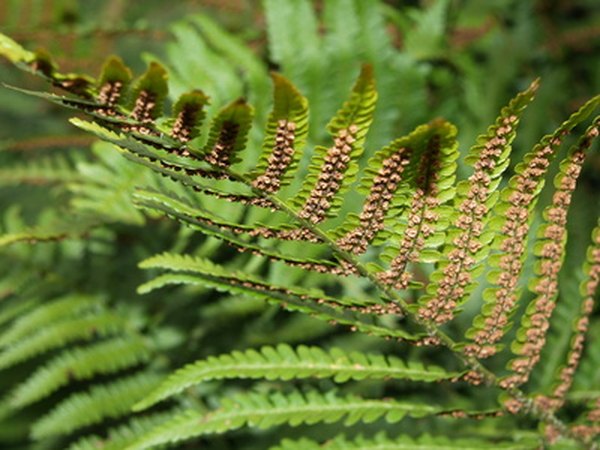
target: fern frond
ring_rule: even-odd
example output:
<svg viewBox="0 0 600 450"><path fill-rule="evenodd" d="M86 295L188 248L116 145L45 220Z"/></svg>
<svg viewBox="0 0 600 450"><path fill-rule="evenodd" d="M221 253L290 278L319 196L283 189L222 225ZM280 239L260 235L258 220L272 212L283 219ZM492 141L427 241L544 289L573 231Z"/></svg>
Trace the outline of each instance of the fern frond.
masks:
<svg viewBox="0 0 600 450"><path fill-rule="evenodd" d="M42 300L38 298L19 299L19 302L14 301L7 304L6 299L2 296L3 303L0 312L0 326L4 329L6 324L36 308ZM24 277L25 279L16 281L20 286L28 278ZM12 273L10 278L17 278Z"/></svg>
<svg viewBox="0 0 600 450"><path fill-rule="evenodd" d="M130 94L130 105L131 111L130 115L133 120L143 123L152 123L157 118L163 116L163 104L168 92L167 73L165 69L159 64L155 62L151 62L147 70L139 79L135 81ZM144 128L138 128L139 131Z"/></svg>
<svg viewBox="0 0 600 450"><path fill-rule="evenodd" d="M19 231L0 235L0 247L6 246L21 242L25 242L30 244L38 242L48 242L57 241L69 238L74 238L86 233L96 226L96 220L91 218L48 217L47 223L40 224L29 228L24 231Z"/></svg>
<svg viewBox="0 0 600 450"><path fill-rule="evenodd" d="M590 316L594 308L594 297L600 284L600 219L592 234L592 241L586 253L587 257L583 269L586 278L581 282L580 292L583 297L578 315L573 324L573 330L566 362L559 370L549 399L544 399L545 405L558 410L565 402L567 393L571 387L576 372L583 353L585 340L589 325Z"/></svg>
<svg viewBox="0 0 600 450"><path fill-rule="evenodd" d="M455 178L456 162L458 155L458 146L456 140L457 129L447 122L435 121L428 125L421 126L408 136L408 142L400 144L411 149L414 154L413 161L408 169L412 174L407 194L408 198L406 224L393 223L392 240L400 243L390 245L382 255L382 260L391 260L388 270L378 274L379 279L384 283L398 289L407 289L412 276L408 269L409 264L429 259L444 239L445 220L444 207L454 196L453 182Z"/></svg>
<svg viewBox="0 0 600 450"><path fill-rule="evenodd" d="M7 330L0 334L0 348L8 346L18 341L47 326L57 322L62 319L77 316L90 310L97 309L98 299L93 297L81 295L73 295L45 302L30 312L22 315L16 320L11 325Z"/></svg>
<svg viewBox="0 0 600 450"><path fill-rule="evenodd" d="M488 256L487 246L493 235L484 232L490 216L489 212L498 200L495 191L500 181L500 177L507 166L512 142L516 135L515 128L522 112L532 99L539 85L538 81L534 81L529 88L515 97L502 111L495 124L488 129L486 134L479 137L478 142L469 152L466 161L474 166L474 172L467 181L461 182L457 187L458 196L454 201L459 213L447 235L443 251L443 257L427 288L427 294L418 302L421 306L418 312L419 317L424 320L442 324L452 319L456 309L466 301L476 281L477 275L473 270Z"/></svg>
<svg viewBox="0 0 600 450"><path fill-rule="evenodd" d="M5 369L35 356L63 346L68 343L80 340L90 340L96 337L110 336L117 333L123 329L124 320L112 313L104 312L73 318L54 323L41 329L37 332L22 339L0 352L0 370Z"/></svg>
<svg viewBox="0 0 600 450"><path fill-rule="evenodd" d="M497 213L491 224L492 230L496 232L496 237L492 246L501 251L490 258L489 264L493 269L488 277L496 286L486 290L483 295L486 302L480 315L476 317L471 327L465 335L476 342L466 347L467 352L481 357L494 355L498 350L498 343L510 327L510 317L514 311L521 291L518 284L525 257L526 244L531 222L531 212L537 201L544 184L544 176L557 148L562 142L566 134L583 121L600 105L600 95L589 101L573 114L552 134L544 137L515 169L516 174L511 178L507 187L502 190L499 203L496 209Z"/></svg>
<svg viewBox="0 0 600 450"><path fill-rule="evenodd" d="M217 432L221 433L246 426L250 426L262 429L284 424L297 427L302 424L331 423L342 421L347 426L360 421L368 423L384 417L388 423L398 422L406 416L421 417L440 412L440 408L421 404L405 403L388 400L370 400L352 396L336 396L332 391L324 395L314 390L304 394L293 390L290 394L276 393L268 395L258 393L240 394L223 400L220 408L205 415L192 410L187 411L147 434L128 448L128 450L139 450L166 443L172 443Z"/></svg>
<svg viewBox="0 0 600 450"><path fill-rule="evenodd" d="M328 103L319 97L318 85L322 80L322 63L318 49L321 43L318 31L318 22L310 1L304 0L293 2L282 2L274 0L263 0L266 20L270 58L286 69L284 73L291 79L304 81L299 87L306 93L307 97L319 103L318 107L314 107L310 117L311 134L318 131L324 122L323 117L323 104ZM289 20L292 16L296 20Z"/></svg>
<svg viewBox="0 0 600 450"><path fill-rule="evenodd" d="M204 110L205 105L208 104L208 98L201 90L197 90L181 95L173 107L173 112L174 122L171 131L171 137L183 143L185 143L197 137L200 133L201 128L206 114Z"/></svg>
<svg viewBox="0 0 600 450"><path fill-rule="evenodd" d="M265 346L258 350L239 351L195 362L175 372L156 390L135 406L136 410L145 409L166 398L176 394L193 385L209 380L243 378L277 380L286 380L308 378L331 378L339 384L349 380L372 379L404 379L416 381L429 381L450 380L459 377L461 373L452 373L435 366L425 367L421 364L412 361L406 362L392 356L358 353L348 353L338 348L325 351L318 347L299 346L295 349L285 344L281 344L276 347Z"/></svg>
<svg viewBox="0 0 600 450"><path fill-rule="evenodd" d="M0 170L0 185L16 185L20 184L43 185L71 182L81 179L79 175L73 168L70 159L63 156L52 156L54 157L36 158L35 160L9 166Z"/></svg>
<svg viewBox="0 0 600 450"><path fill-rule="evenodd" d="M308 102L289 81L279 75L273 73L274 96L273 109L268 119L263 146L263 151L256 168L256 176L251 184L258 189L270 193L274 193L290 182L292 172L301 156L301 151L308 132Z"/></svg>
<svg viewBox="0 0 600 450"><path fill-rule="evenodd" d="M518 442L510 442L478 439L454 438L439 436L423 435L416 438L404 435L392 438L382 432L371 438L359 436L351 440L344 436L339 436L321 443L306 438L295 441L285 439L278 445L268 450L450 450L454 449L461 450L479 450L497 448L503 450L533 450L539 448L540 443L533 440L525 440Z"/></svg>
<svg viewBox="0 0 600 450"><path fill-rule="evenodd" d="M197 229L208 235L216 237L242 252L247 252L270 259L270 260L283 262L289 265L325 273L333 273L338 266L335 262L310 258L300 258L284 254L244 240L238 237L237 233L246 232L253 236L257 234L251 226L238 225L234 223L228 223L206 211L202 211L185 204L182 201L158 192L138 191L134 197L137 204L142 207L162 212L188 225L193 229ZM277 235L279 230L267 228L258 228L259 233L264 237L268 237L270 233Z"/></svg>
<svg viewBox="0 0 600 450"><path fill-rule="evenodd" d="M365 176L362 194L367 198L362 211L331 233L332 222L357 174L365 137L373 118L376 95L371 66L364 66L349 98L328 126L334 143L328 148L318 146L299 194L290 199L279 195L281 185L295 174L290 168L298 156L295 147L305 130L288 121L291 114L300 122L307 120L305 99L286 81L275 79L275 107L257 170L239 172L232 166L254 156L255 140L246 145L253 110L241 99L218 112L204 148L198 148L197 134L208 98L198 92L182 98L171 118L162 118L162 100L166 95L166 71L155 62L134 85L129 104L123 100L129 75L116 59L105 67L114 69L114 77L106 70L95 90L79 78L61 76L50 60L23 52L9 42L10 57L76 94L76 98L34 93L56 103L90 115L92 122L74 121L78 126L117 146L125 156L191 188L180 195L176 186L165 186L150 176L150 187L138 193L138 204L174 216L216 238L198 251L222 241L305 269L316 267L327 273L356 275L363 283L349 289L345 279L327 286L328 292L351 291L354 298L336 298L321 291L280 285L278 268L263 279L252 274L262 260L253 258L244 271L235 272L204 259L163 254L142 262L141 267L169 271L139 287L141 293L169 284L190 284L264 300L366 333L389 338L441 344L441 350L463 362L473 383L506 388L506 410L516 412L523 406L528 416L563 435L582 440L551 411L544 411L521 387L538 359L556 292L556 276L563 258L565 214L581 163L584 144L568 154L571 159L561 165L554 202L545 212L540 244L534 249L539 258L531 288L537 296L525 314L513 348L516 355L510 366L518 373L504 380L477 359L496 352L515 305L529 226L553 153L569 131L587 118L600 103L600 96L591 100L529 154L497 201L500 176L506 168L517 119L533 94L535 85L512 101L466 159L475 167L473 176L454 187L457 152L454 127L440 119L418 129L407 141L397 140L377 154L372 171ZM312 392L304 396L295 391L290 394L251 394L224 401L222 408L205 415L193 410L138 439L130 448L140 448L252 425L266 427L281 424L373 420L392 414L388 419L397 420L410 409L414 415L444 413L441 408L351 397L339 399ZM321 367L299 367L301 359L328 358L332 355L301 356L307 350L267 349L269 355L247 352L239 360L231 354L201 363L199 380L236 376L287 379L289 367L268 365L289 352L298 358L295 376L358 378L356 356L349 355L344 367L334 374ZM68 343L96 337L95 333L109 335L124 332L124 320L110 330L107 324L85 323L109 313L98 313L50 324L31 336L24 336L0 354L0 369ZM491 250L499 250L489 264L501 272L492 275L485 306L468 336L474 342L465 349L441 329L468 299ZM395 288L422 287L409 278L411 264L435 263L424 298L412 306ZM192 190L241 204L273 209L279 222L266 220L267 211L240 207L226 220L203 210L219 203L193 194ZM74 420L57 412L36 424L36 436L52 436L62 432L56 421L75 424L73 429L95 422L88 415ZM305 13L313 26L317 21L307 0L269 7ZM283 242L286 250L294 248L299 257L272 249L280 240L310 240L310 256L305 259L301 243ZM380 15L360 2L352 2L361 19L382 24ZM373 377L396 369L389 360L368 360ZM308 25L306 54L317 55L316 46L323 40ZM392 260L388 270L379 267L380 247L367 254L370 245L383 247L383 259ZM309 259L322 249L338 261ZM391 46L368 42L370 49L384 49L387 62ZM312 82L319 81L324 63L319 60ZM445 414L470 418L470 413L456 410ZM191 242L184 239L176 243L177 252ZM107 416L125 414L102 407ZM434 11L440 12L448 3L441 1ZM199 327L200 335L216 326ZM183 389L196 379L181 381ZM298 280L283 277L290 286ZM432 266L422 266L427 275ZM82 407L94 408L90 401ZM285 97L278 106L278 95Z"/></svg>
<svg viewBox="0 0 600 450"><path fill-rule="evenodd" d="M334 139L334 145L328 149L321 147L317 147L307 174L305 182L300 192L291 202L299 209L298 216L314 224L320 223L327 217L331 217L341 204L340 195L346 191L351 183L355 180L358 169L357 160L364 150L363 145L369 127L372 121L375 104L377 97L372 70L371 66L363 66L361 73L352 91L350 99L345 103L328 124L328 130Z"/></svg>
<svg viewBox="0 0 600 450"><path fill-rule="evenodd" d="M546 333L549 327L549 322L558 294L558 275L563 262L567 235L566 227L568 210L573 192L587 152L594 138L598 136L600 127L600 119L596 119L584 134L576 145L571 148L566 159L561 162L560 169L555 179L556 190L551 203L544 211L545 224L541 226L538 232L540 239L534 250L538 260L534 268L535 275L529 282L529 288L537 297L529 304L525 313L521 319L521 326L517 332L516 340L512 343L511 348L516 357L508 364L514 373L502 381L504 386L514 386L527 382L532 369L540 359L541 351L546 341Z"/></svg>
<svg viewBox="0 0 600 450"><path fill-rule="evenodd" d="M134 417L127 423L120 426L109 429L106 437L94 436L84 436L69 446L69 450L97 450L100 448L103 450L121 450L127 447L137 440L143 435L158 427L158 426L177 414L179 411L172 410L165 412L155 413L151 415L140 417Z"/></svg>
<svg viewBox="0 0 600 450"><path fill-rule="evenodd" d="M100 374L110 374L139 364L149 359L150 353L148 346L142 339L135 337L117 337L110 340L84 347L82 346L66 350L41 367L9 394L9 403L11 408L18 409L45 398L63 386L73 381L90 379Z"/></svg>
<svg viewBox="0 0 600 450"><path fill-rule="evenodd" d="M61 402L33 425L31 434L34 439L40 439L51 436L69 434L80 428L101 422L109 418L120 417L130 412L132 405L158 385L159 378L156 374L141 372L105 385L94 386L88 392L76 393Z"/></svg>
<svg viewBox="0 0 600 450"><path fill-rule="evenodd" d="M193 258L189 256L164 254L156 256L141 262L139 267L146 268L160 268L182 272L189 272L194 273L172 273L159 276L139 287L137 292L146 293L169 284L187 284L207 286L234 294L241 294L275 303L291 311L298 311L311 314L318 318L353 327L366 333L406 340L412 340L419 339L420 335L414 335L399 328L391 328L379 324L375 317L354 312L352 307L368 305L368 300L327 297L317 289L307 290L296 287L286 287L269 284L257 278L244 273L230 271L205 259Z"/></svg>
<svg viewBox="0 0 600 450"><path fill-rule="evenodd" d="M173 153L177 148L174 143L167 143L164 136L160 139L152 139L146 135L138 135L134 136L117 133L95 122L88 122L74 117L70 122L80 128L99 137L103 140L118 146L118 150L127 158L152 170L192 188L196 191L219 198L246 203L252 203L258 197L247 194L249 188L244 189L246 193L232 193L197 181L198 177L207 178L223 178L223 172L210 169L207 163L190 158L184 154L187 150L182 151L183 158ZM273 207L269 204L264 205L258 202L255 206Z"/></svg>
<svg viewBox="0 0 600 450"><path fill-rule="evenodd" d="M248 133L252 122L253 110L242 98L228 105L222 109L213 121L208 137L208 141L203 151L204 159L211 165L221 169L227 168L233 164L239 162L238 153L245 148Z"/></svg>
<svg viewBox="0 0 600 450"><path fill-rule="evenodd" d="M449 12L449 1L443 0L430 5L429 7L418 14L412 15L415 22L411 29L407 30L404 43L404 49L417 59L432 59L440 56L446 50L444 43L445 33L447 25Z"/></svg>

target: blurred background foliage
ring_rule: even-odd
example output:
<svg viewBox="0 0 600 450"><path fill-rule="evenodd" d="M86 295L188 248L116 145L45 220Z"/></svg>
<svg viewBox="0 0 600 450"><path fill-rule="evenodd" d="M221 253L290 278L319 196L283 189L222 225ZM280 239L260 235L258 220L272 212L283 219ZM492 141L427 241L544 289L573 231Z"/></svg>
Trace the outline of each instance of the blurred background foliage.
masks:
<svg viewBox="0 0 600 450"><path fill-rule="evenodd" d="M367 156L387 142L438 116L458 124L461 149L466 150L496 117L503 104L538 76L543 86L522 120L512 157L515 162L544 134L549 132L593 94L600 91L600 8L596 0L433 0L391 1L331 0L312 1L192 0L169 2L154 0L5 0L0 3L0 30L29 49L43 48L53 55L61 70L98 74L106 55L118 54L140 74L148 61L159 60L169 69L172 99L190 89L201 88L212 97L211 113L238 96L245 96L256 109L256 124L250 142L257 155L272 95L268 72L276 69L292 80L308 98L311 106L309 146L324 143L326 122L344 99L363 62L373 63L380 95L375 120L367 141ZM203 254L232 267L257 268L273 279L300 275L276 264L265 268L260 260L239 255L216 242L136 209L130 200L134 187L167 182L133 165L69 125L70 114L49 103L0 88L0 245L0 325L4 331L14 318L75 292L98 299L97 311L110 311L126 321L114 334L143 339L149 355L109 374L100 374L88 382L79 379L33 406L16 408L5 399L0 405L0 444L9 448L64 448L83 434L101 434L128 415L122 412L103 424L87 424L66 437L45 437L34 444L28 443L30 425L72 394L89 388L94 383L108 383L127 375L164 373L203 356L241 348L281 342L334 345L401 353L421 351L361 336L304 316L292 315L255 301L216 294L200 288L172 289L140 298L135 289L148 277L136 267L141 259L165 250ZM570 248L578 265L600 207L600 155L593 151L580 180L572 215ZM31 373L77 344L77 340L53 348L22 365L9 368L0 375L0 398L12 391ZM205 449L264 448L278 440L266 431L249 443L241 434L210 440ZM0 60L0 81L30 89L43 89L42 83ZM186 401L203 408L222 384L209 385ZM600 380L592 358L581 388ZM329 289L357 293L363 288L345 282ZM565 295L577 288L577 279L563 283ZM421 357L446 365L434 350ZM383 394L384 386L374 383L361 388ZM44 231L32 237L21 232L28 227ZM554 342L565 347L569 336L557 335ZM244 214L234 206L223 214ZM324 282L318 276L304 284ZM557 316L574 314L563 308ZM576 265L566 269L566 280ZM24 241L49 241L33 245ZM318 432L327 435L326 425Z"/></svg>

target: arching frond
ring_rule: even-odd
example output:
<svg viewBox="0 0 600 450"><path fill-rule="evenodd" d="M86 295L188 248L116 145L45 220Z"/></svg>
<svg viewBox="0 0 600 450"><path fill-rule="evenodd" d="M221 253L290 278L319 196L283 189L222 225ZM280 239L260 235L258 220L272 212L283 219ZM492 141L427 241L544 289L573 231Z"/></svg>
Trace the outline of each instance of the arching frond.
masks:
<svg viewBox="0 0 600 450"><path fill-rule="evenodd" d="M308 439L303 439L294 441L287 439L269 450L386 450L450 450L454 449L471 450L481 450L489 448L496 448L504 450L532 450L538 448L539 442L528 440L520 442L507 442L488 440L490 441L471 439L449 439L445 437L440 437L425 435L415 438L408 436L403 436L392 438L382 433L372 438L362 436L352 439L340 436L321 443Z"/></svg>
<svg viewBox="0 0 600 450"><path fill-rule="evenodd" d="M135 403L155 387L159 379L157 375L141 372L106 385L93 386L88 392L76 393L65 399L32 426L32 435L36 440L53 435L69 434L78 429L85 426L102 422L108 418L116 418L127 414Z"/></svg>
<svg viewBox="0 0 600 450"><path fill-rule="evenodd" d="M165 443L172 443L212 433L233 430L246 426L250 426L262 429L288 423L291 427L306 424L342 422L347 426L360 421L368 423L384 417L388 423L396 423L406 416L419 417L440 412L440 408L428 405L405 403L388 400L370 400L352 396L337 396L332 393L324 395L316 391L311 391L305 394L293 390L290 394L276 393L268 395L258 393L242 394L223 400L220 408L204 415L192 410L187 411L155 429L128 447L128 450L134 450L148 448Z"/></svg>
<svg viewBox="0 0 600 450"><path fill-rule="evenodd" d="M281 344L276 347L263 347L259 350L251 350L213 357L193 363L177 371L164 382L160 387L144 400L136 405L136 409L144 409L195 384L214 379L243 378L278 380L284 380L308 378L332 378L339 383L349 380L358 380L367 378L380 379L404 379L418 381L430 381L449 380L457 378L461 374L448 372L438 367L424 367L421 363L411 362L406 363L400 359L390 356L359 353L347 353L337 347L326 352L318 347L299 346L295 349L287 345Z"/></svg>
<svg viewBox="0 0 600 450"><path fill-rule="evenodd" d="M18 385L9 396L9 403L11 408L18 409L45 398L63 386L76 380L90 379L100 374L110 374L139 364L149 359L150 353L148 345L139 338L116 337L93 345L66 350L41 367L28 378Z"/></svg>

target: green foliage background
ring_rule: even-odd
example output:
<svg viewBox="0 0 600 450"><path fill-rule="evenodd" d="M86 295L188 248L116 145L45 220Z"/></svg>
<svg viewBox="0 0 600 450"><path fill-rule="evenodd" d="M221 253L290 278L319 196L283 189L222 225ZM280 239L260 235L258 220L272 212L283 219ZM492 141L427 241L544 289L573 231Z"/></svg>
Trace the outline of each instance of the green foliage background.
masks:
<svg viewBox="0 0 600 450"><path fill-rule="evenodd" d="M9 448L95 448L94 439L78 441L82 436L106 434L106 430L128 421L128 409L142 397L131 385L147 392L167 373L198 358L269 344L301 344L387 353L460 370L444 352L422 350L360 334L254 300L197 287L168 288L140 296L136 290L154 274L137 268L140 261L163 251L197 254L234 269L257 270L272 283L295 282L325 289L329 294L360 296L367 287L344 280L336 284L291 268L276 263L267 266L258 258L241 255L220 243L132 205L135 186L168 187L184 197L189 195L182 188L128 162L104 143L97 143L67 124L70 114L40 100L2 88L0 96L0 279L0 337L19 316L36 325L29 314L40 314L39 329L73 320L75 328L90 331L74 338L43 338L26 361L10 363L5 351L0 358L0 445ZM309 147L325 142L325 125L350 89L364 61L373 65L380 95L365 157L391 140L438 116L457 124L463 151L492 123L503 105L539 75L543 86L523 119L511 159L518 162L529 148L600 89L599 12L594 0L557 1L463 0L366 2L358 0L298 1L181 1L174 4L158 1L7 0L0 5L0 30L28 48L43 47L56 56L62 71L98 73L105 55L117 53L140 74L147 61L160 60L169 70L172 100L183 92L200 87L213 98L209 114L241 95L257 108L248 155L258 155L272 95L268 72L274 69L291 79L311 104ZM590 153L571 209L569 253L560 292L567 300L578 288L577 272L600 209L600 154ZM136 346L136 350L115 349L115 369L79 375L71 365L67 384L38 393L39 402L19 405L10 400L23 381L64 358L103 342L100 338ZM322 440L337 433L338 424L260 432L244 431L204 439L197 445L209 449L262 449L277 445L281 438L306 435ZM141 418L130 433L153 427L173 408L192 407L205 411L225 394L236 394L249 384L211 381L191 390L188 395ZM402 395L407 398L457 400L443 386L372 382L344 386L345 392L376 397ZM551 334L545 365L536 374L535 385L548 386L568 347L570 334L566 325ZM574 398L592 390L598 396L600 356L589 355L572 390ZM468 425L458 433L443 418L424 425L410 418L402 427L416 436L426 432L465 438L477 427ZM102 420L84 417L77 423L76 395L86 390L98 398L106 395ZM42 90L42 84L3 62L0 66L0 81L22 87ZM499 440L511 422L478 425L475 433ZM553 320L569 323L575 315L574 300L561 303ZM492 391L477 398L479 408L487 408L496 397ZM233 204L220 214L237 219L245 212ZM598 344L600 324L596 311L590 341ZM117 404L99 385L113 386L123 404ZM369 424L349 427L348 435L372 431ZM332 389L329 380L312 382L313 388ZM278 388L277 382L263 381L258 390ZM43 305L57 305L55 313L38 313ZM267 218L266 213L244 218L249 223ZM37 331L25 325L17 340ZM453 326L466 329L470 323L461 318ZM289 252L302 251L301 244L289 243Z"/></svg>

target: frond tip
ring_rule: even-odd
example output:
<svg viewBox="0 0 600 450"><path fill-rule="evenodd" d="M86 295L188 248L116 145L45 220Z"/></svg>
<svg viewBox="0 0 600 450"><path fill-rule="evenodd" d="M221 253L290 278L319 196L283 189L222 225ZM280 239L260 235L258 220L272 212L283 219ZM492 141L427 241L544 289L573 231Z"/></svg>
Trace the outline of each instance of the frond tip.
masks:
<svg viewBox="0 0 600 450"><path fill-rule="evenodd" d="M313 224L318 224L326 218L331 216L341 203L339 195L346 191L356 176L358 169L357 160L364 150L363 145L366 135L372 121L377 97L372 67L365 64L362 69L360 75L353 88L350 98L339 110L329 123L328 129L333 137L334 144L330 148L317 147L302 190L293 202L300 206L298 213L299 217Z"/></svg>
<svg viewBox="0 0 600 450"><path fill-rule="evenodd" d="M273 109L268 119L266 133L263 145L263 152L259 159L252 184L255 188L272 194L278 192L281 187L289 183L291 178L290 173L300 158L302 148L308 132L308 102L289 81L280 75L273 73L274 96Z"/></svg>

